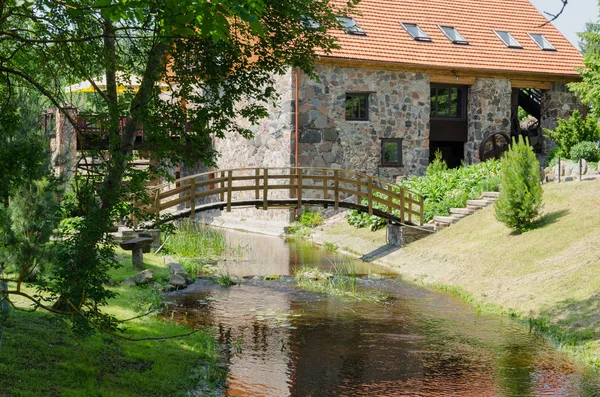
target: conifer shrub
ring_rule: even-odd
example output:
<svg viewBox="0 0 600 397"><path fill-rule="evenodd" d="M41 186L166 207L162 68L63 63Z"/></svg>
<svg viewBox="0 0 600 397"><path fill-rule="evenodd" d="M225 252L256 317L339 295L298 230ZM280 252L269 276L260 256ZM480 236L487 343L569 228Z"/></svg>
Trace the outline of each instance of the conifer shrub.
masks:
<svg viewBox="0 0 600 397"><path fill-rule="evenodd" d="M495 217L517 233L521 233L532 228L534 222L540 213L542 206L542 192L539 165L532 148L520 135L518 141L513 140L510 150L506 153L501 162L500 181L500 196L495 205Z"/></svg>
<svg viewBox="0 0 600 397"><path fill-rule="evenodd" d="M581 158L589 162L597 162L600 158L600 151L596 149L597 142L584 141L577 144L572 147L570 151L570 157L572 161L577 161Z"/></svg>

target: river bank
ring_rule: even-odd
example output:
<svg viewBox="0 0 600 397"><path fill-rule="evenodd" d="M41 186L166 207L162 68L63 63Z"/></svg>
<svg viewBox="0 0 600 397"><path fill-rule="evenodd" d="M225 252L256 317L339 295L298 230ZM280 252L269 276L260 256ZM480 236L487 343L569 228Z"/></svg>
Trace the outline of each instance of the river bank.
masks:
<svg viewBox="0 0 600 397"><path fill-rule="evenodd" d="M600 364L600 313L596 310L600 296L600 238L598 230L600 223L600 181L594 180L577 183L549 184L544 186L544 213L536 229L517 236L495 219L493 207L488 207L448 228L400 249L385 245L385 230L375 232L353 228L339 215L330 220L312 236L316 243L337 246L339 250L378 264L390 267L402 275L407 281L453 291L485 310L504 313L530 321L533 326L588 364L597 368Z"/></svg>

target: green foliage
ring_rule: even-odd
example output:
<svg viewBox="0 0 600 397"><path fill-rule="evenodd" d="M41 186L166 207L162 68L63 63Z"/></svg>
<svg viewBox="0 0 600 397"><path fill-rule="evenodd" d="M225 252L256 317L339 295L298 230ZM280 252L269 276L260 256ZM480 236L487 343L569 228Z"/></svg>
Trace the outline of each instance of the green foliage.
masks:
<svg viewBox="0 0 600 397"><path fill-rule="evenodd" d="M556 144L558 148L556 155L565 158L570 156L571 148L577 144L586 141L597 141L600 136L600 129L598 126L598 121L595 117L589 116L584 120L579 111L574 111L569 120L559 119L558 124L555 130L544 129L544 130Z"/></svg>
<svg viewBox="0 0 600 397"><path fill-rule="evenodd" d="M295 272L296 286L304 290L340 297L365 301L381 301L386 299L387 297L379 291L372 290L368 291L357 290L357 277L356 270L351 266L340 265L334 264L333 272L313 267L303 266Z"/></svg>
<svg viewBox="0 0 600 397"><path fill-rule="evenodd" d="M236 282L229 272L223 271L221 271L217 276L212 278L212 281L217 284L225 287L229 287L235 285L241 285L241 282L238 277Z"/></svg>
<svg viewBox="0 0 600 397"><path fill-rule="evenodd" d="M448 169L446 164L441 158L441 153L436 153L436 157L431 163L427 170L426 175L420 177L412 176L400 182L400 186L424 196L424 221L426 222L438 215L450 215L450 208L460 208L465 206L467 200L480 198L482 192L489 191L497 191L500 179L499 175L500 167L500 161L493 160L468 166L464 166L454 169ZM382 218L353 210L346 212L345 217L348 223L358 228L368 227L372 230L377 230L385 227L386 221ZM375 203L372 207L383 210L385 206ZM366 205L366 200L362 203Z"/></svg>
<svg viewBox="0 0 600 397"><path fill-rule="evenodd" d="M219 257L229 248L224 232L206 225L189 220L185 220L177 223L177 228L176 233L170 236L165 245L166 252L186 258L215 259Z"/></svg>
<svg viewBox="0 0 600 397"><path fill-rule="evenodd" d="M310 209L306 209L301 214L298 219L299 224L309 228L313 228L322 225L324 221L322 216L320 212L316 211L311 211Z"/></svg>
<svg viewBox="0 0 600 397"><path fill-rule="evenodd" d="M570 159L576 161L582 158L589 162L598 162L600 159L600 151L596 148L597 142L584 141L577 144L572 147L570 151Z"/></svg>
<svg viewBox="0 0 600 397"><path fill-rule="evenodd" d="M518 109L518 118L520 122L521 122L528 119L530 116L523 108L519 106Z"/></svg>
<svg viewBox="0 0 600 397"><path fill-rule="evenodd" d="M501 165L500 197L495 204L495 210L496 218L518 233L529 230L540 213L542 206L542 192L539 165L532 148L520 136L517 143L513 138L513 144L502 160Z"/></svg>
<svg viewBox="0 0 600 397"><path fill-rule="evenodd" d="M149 286L145 286L137 288L133 288L131 294L132 307L137 313L143 314L152 312L155 313L160 313L165 311L168 306L163 295L160 291Z"/></svg>

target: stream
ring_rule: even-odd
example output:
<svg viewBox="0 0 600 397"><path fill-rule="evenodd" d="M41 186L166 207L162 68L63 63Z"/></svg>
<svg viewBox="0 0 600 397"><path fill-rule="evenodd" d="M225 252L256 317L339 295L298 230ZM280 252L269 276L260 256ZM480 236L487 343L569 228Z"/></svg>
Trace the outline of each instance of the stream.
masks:
<svg viewBox="0 0 600 397"><path fill-rule="evenodd" d="M598 376L576 365L543 338L524 325L505 317L480 313L455 295L423 288L405 282L385 268L352 259L305 242L231 231L227 231L227 237L233 246L241 247L242 257L224 257L221 264L241 285L224 287L203 278L185 290L169 294L170 316L194 326L207 326L213 329L218 343L227 345L227 396L531 396L600 396ZM298 289L292 276L302 265L331 270L342 267L353 269L357 276L357 290L376 291L388 298L378 301L348 299L309 292ZM264 276L279 275L279 279L265 281Z"/></svg>

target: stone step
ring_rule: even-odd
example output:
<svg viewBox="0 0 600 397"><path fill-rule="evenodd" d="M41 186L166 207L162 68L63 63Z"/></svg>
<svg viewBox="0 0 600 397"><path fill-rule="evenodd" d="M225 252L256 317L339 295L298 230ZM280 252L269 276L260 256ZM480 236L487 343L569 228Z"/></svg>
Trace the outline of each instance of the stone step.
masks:
<svg viewBox="0 0 600 397"><path fill-rule="evenodd" d="M452 208L451 207L450 212L452 215L458 214L465 215L470 215L474 213L475 211L471 209L465 208Z"/></svg>
<svg viewBox="0 0 600 397"><path fill-rule="evenodd" d="M481 208L485 207L491 203L491 201L489 200L468 200L466 204L467 204L467 208L475 207L479 207Z"/></svg>
<svg viewBox="0 0 600 397"><path fill-rule="evenodd" d="M447 228L451 225L446 223L441 223L435 222L435 231L436 231Z"/></svg>
<svg viewBox="0 0 600 397"><path fill-rule="evenodd" d="M483 198L486 199L495 199L499 198L500 194L499 192L483 192L482 195Z"/></svg>
<svg viewBox="0 0 600 397"><path fill-rule="evenodd" d="M469 215L465 214L451 214L450 217L451 217L458 220L463 218Z"/></svg>
<svg viewBox="0 0 600 397"><path fill-rule="evenodd" d="M458 219L450 216L435 216L434 218L434 222L439 223L443 223L450 224L455 223L459 220Z"/></svg>

